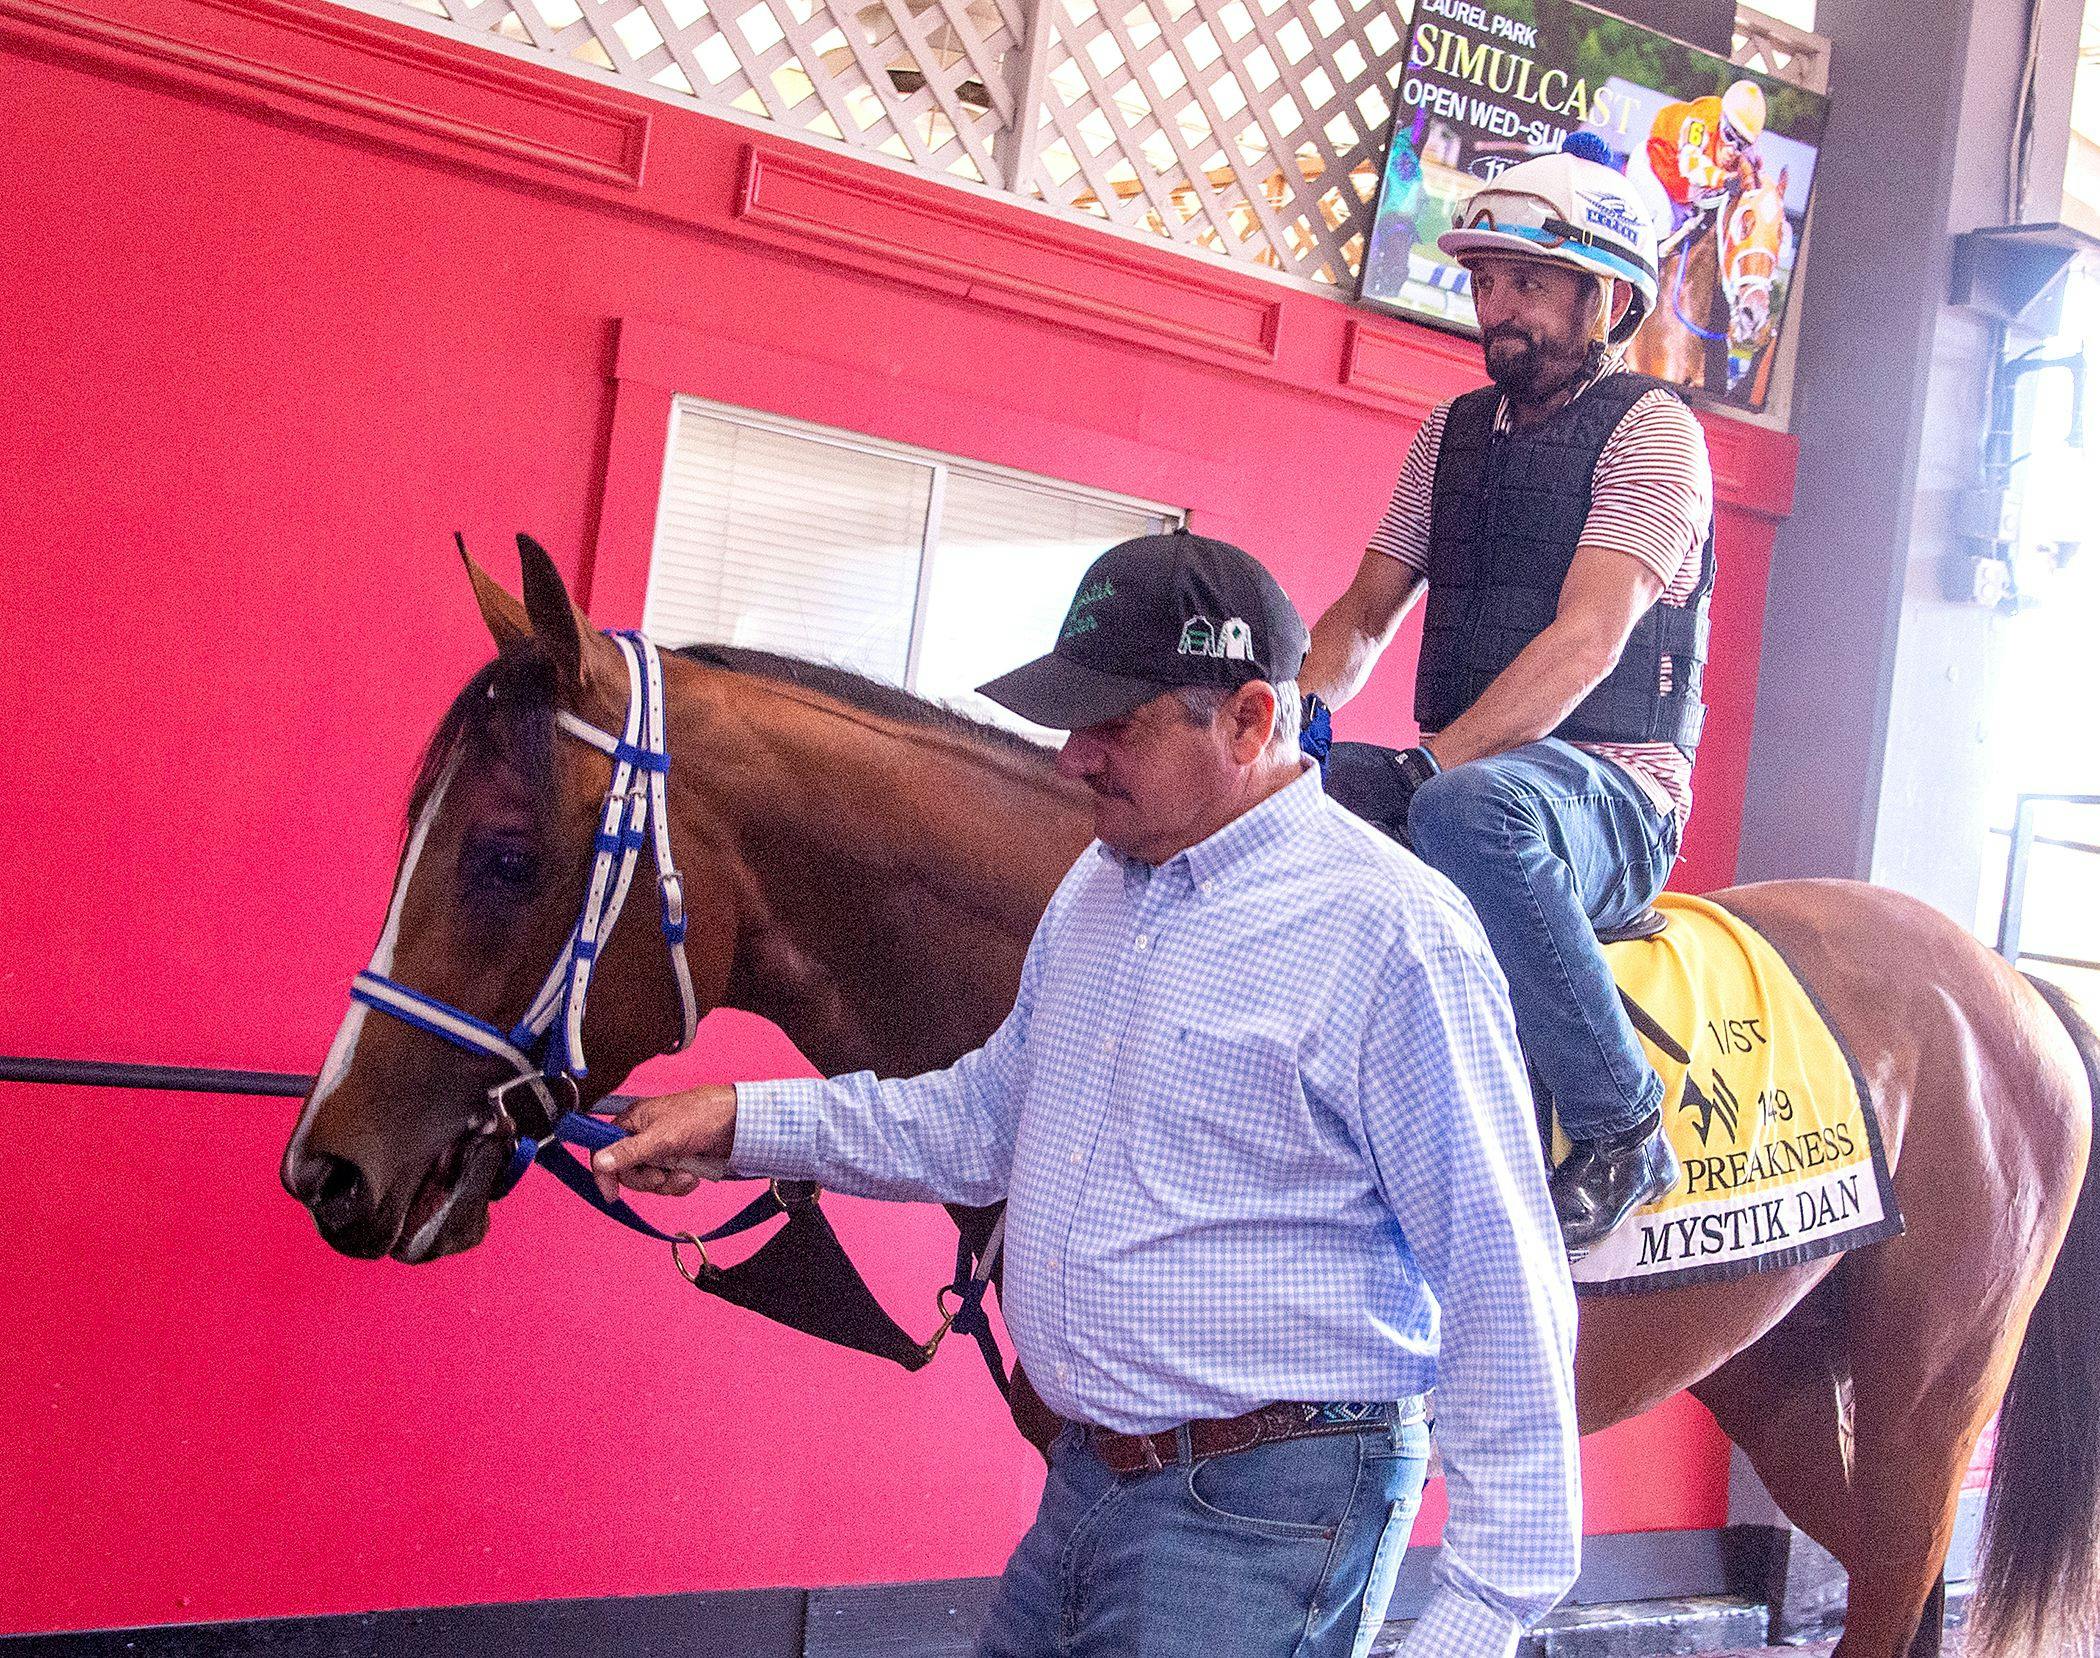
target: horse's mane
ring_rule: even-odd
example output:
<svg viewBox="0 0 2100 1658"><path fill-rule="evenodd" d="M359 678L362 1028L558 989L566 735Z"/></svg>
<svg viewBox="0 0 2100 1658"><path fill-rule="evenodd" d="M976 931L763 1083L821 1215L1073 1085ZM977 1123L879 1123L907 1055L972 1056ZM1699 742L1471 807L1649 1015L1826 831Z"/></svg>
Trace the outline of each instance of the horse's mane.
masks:
<svg viewBox="0 0 2100 1658"><path fill-rule="evenodd" d="M463 754L490 755L522 779L532 800L546 800L551 777L557 672L549 655L529 640L505 650L471 677L446 710L419 761L408 804L408 823L415 824L452 759ZM681 647L674 654L698 664L811 691L897 723L954 736L1047 766L1051 753L1037 742L842 667L751 648L702 643Z"/></svg>
<svg viewBox="0 0 2100 1658"><path fill-rule="evenodd" d="M978 721L956 710L834 664L822 663L753 648L702 643L683 646L674 653L695 663L816 692L862 711L909 725L953 735L1045 763L1050 757L1044 746L1010 730Z"/></svg>

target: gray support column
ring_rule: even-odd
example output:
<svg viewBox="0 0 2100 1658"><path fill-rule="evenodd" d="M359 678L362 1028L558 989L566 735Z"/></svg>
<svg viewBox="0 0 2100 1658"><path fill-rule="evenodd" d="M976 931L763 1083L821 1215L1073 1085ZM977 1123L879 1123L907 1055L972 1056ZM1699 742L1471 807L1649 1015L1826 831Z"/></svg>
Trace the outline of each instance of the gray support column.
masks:
<svg viewBox="0 0 2100 1658"><path fill-rule="evenodd" d="M1884 879L1971 921L1983 848L1982 797L1987 759L1977 733L1990 696L1991 613L1942 597L1942 562L1960 547L1951 518L1955 491L1970 480L1981 440L1988 333L1968 314L1945 305L1952 232L2009 219L2004 183L2024 48L2021 7L1997 0L1821 0L1816 26L1832 42L1831 123L1819 172L1811 266L1804 284L1794 423L1802 445L1796 513L1780 530L1772 568L1739 867L1741 880L1821 875ZM2038 125L2027 216L2047 219L2058 195L2080 8L2076 0L2043 0L2037 84Z"/></svg>

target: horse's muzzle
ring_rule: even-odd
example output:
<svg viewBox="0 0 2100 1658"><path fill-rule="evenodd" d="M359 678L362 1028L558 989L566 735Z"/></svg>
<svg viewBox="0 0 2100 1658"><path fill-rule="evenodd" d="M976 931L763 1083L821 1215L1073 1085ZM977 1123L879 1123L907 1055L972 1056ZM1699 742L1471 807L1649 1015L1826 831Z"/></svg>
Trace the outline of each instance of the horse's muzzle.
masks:
<svg viewBox="0 0 2100 1658"><path fill-rule="evenodd" d="M489 1200L515 1145L515 1131L501 1114L470 1123L445 1149L401 1200L378 1196L376 1183L355 1160L299 1146L288 1154L280 1175L287 1190L310 1210L325 1241L338 1252L365 1260L389 1255L406 1262L421 1262L471 1247L486 1233Z"/></svg>

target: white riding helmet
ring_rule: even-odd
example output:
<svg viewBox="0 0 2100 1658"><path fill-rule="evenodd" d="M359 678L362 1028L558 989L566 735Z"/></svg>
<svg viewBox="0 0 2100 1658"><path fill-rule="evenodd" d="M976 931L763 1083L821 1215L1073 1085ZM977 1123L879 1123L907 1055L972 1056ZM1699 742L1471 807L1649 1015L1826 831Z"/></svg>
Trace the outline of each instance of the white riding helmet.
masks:
<svg viewBox="0 0 2100 1658"><path fill-rule="evenodd" d="M1724 126L1732 128L1734 135L1749 144L1755 144L1764 132L1768 117L1767 99L1762 89L1755 81L1737 80L1722 94L1721 107Z"/></svg>
<svg viewBox="0 0 2100 1658"><path fill-rule="evenodd" d="M1593 276L1629 283L1634 295L1623 317L1609 332L1609 344L1618 345L1632 336L1657 300L1657 240L1648 212L1623 176L1610 167L1576 154L1558 151L1514 165L1475 191L1460 209L1454 228L1439 237L1437 247L1463 265L1481 256L1522 256L1562 264Z"/></svg>

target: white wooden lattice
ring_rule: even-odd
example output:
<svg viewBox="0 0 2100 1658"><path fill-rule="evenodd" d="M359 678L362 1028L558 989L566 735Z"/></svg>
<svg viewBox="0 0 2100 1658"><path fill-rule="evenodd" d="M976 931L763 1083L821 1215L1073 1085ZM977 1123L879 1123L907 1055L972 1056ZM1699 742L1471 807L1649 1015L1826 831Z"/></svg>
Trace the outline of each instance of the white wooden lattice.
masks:
<svg viewBox="0 0 2100 1658"><path fill-rule="evenodd" d="M727 109L1036 201L1070 217L1093 218L1321 285L1353 287L1375 201L1393 91L1405 53L1408 0L358 0L413 21L442 18L450 31L487 32L567 66L583 65L713 109ZM1827 86L1827 42L1747 8L1738 11L1733 60L1814 91Z"/></svg>
<svg viewBox="0 0 2100 1658"><path fill-rule="evenodd" d="M1392 87L1404 53L1404 24L1389 0L1048 0L1054 25L1029 185L1045 200L1216 252L1333 284L1352 280L1377 189Z"/></svg>
<svg viewBox="0 0 2100 1658"><path fill-rule="evenodd" d="M1829 41L1747 7L1738 7L1733 34L1731 62L1820 95L1828 92L1829 68Z"/></svg>
<svg viewBox="0 0 2100 1658"><path fill-rule="evenodd" d="M424 12L661 89L859 147L871 148L931 170L997 186L1003 183L993 152L1014 123L1010 60L1017 56L1026 29L1022 0L550 0L400 0Z"/></svg>

